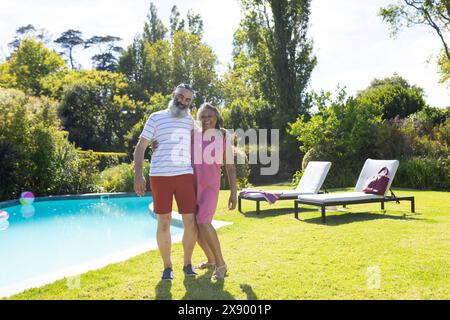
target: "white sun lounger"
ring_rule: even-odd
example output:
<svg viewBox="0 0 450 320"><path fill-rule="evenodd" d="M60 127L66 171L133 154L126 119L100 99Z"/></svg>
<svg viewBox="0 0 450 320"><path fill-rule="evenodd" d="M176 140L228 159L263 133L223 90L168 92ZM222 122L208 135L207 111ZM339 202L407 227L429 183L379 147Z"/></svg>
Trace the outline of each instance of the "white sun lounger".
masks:
<svg viewBox="0 0 450 320"><path fill-rule="evenodd" d="M415 212L415 204L413 196L401 197L396 197L391 190L391 195L387 196L388 191L389 191L399 165L399 160L379 160L367 159L359 176L354 192L348 192L324 194L306 195L299 195L295 201L295 218L298 219L298 210L299 204L304 204L313 205L321 207L322 221L324 223L326 222L325 211L325 207L330 206L369 203L381 203L381 209L384 210L384 202L396 201L397 203L401 200L411 201L411 212ZM383 167L387 167L389 171L390 180L384 195L367 194L362 191L368 178L377 174Z"/></svg>
<svg viewBox="0 0 450 320"><path fill-rule="evenodd" d="M306 194L317 194L320 190L329 171L331 166L331 162L319 161L310 161L307 166L295 190L265 190L270 192L281 193L279 200L295 200L299 195ZM247 194L244 196L239 195L238 200L238 210L242 213L241 201L244 200L256 201L256 214L260 214L260 201L267 201L260 193L256 192Z"/></svg>

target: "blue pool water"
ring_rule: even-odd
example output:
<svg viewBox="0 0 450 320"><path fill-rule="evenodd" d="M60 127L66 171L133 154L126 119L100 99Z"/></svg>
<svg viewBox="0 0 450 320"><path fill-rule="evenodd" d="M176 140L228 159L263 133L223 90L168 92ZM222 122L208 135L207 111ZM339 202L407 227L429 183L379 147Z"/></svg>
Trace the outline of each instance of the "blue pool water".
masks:
<svg viewBox="0 0 450 320"><path fill-rule="evenodd" d="M10 288L22 283L77 266L125 252L143 245L148 246L156 246L156 219L149 213L148 205L153 201L151 197L127 197L123 198L61 200L53 201L39 201L33 203L35 211L34 215L24 215L20 205L4 208L9 214L9 229L0 232L0 289ZM171 235L177 235L183 233L183 228L171 226Z"/></svg>

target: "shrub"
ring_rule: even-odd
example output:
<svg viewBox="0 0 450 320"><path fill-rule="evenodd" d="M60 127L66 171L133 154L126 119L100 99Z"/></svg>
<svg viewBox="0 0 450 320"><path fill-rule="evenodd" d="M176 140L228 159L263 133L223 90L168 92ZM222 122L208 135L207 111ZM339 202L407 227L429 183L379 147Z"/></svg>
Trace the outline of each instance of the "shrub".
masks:
<svg viewBox="0 0 450 320"><path fill-rule="evenodd" d="M400 165L397 172L394 183L394 186L418 189L433 189L450 191L450 157L444 157L437 159L422 157L414 157L400 161Z"/></svg>
<svg viewBox="0 0 450 320"><path fill-rule="evenodd" d="M28 97L23 92L12 89L0 89L0 151L1 173L0 196L1 200L17 198L22 191L29 190L40 196L52 194L61 194L87 192L95 191L94 178L97 163L93 159L78 156L74 145L67 140L67 132L59 130L59 123L56 113L56 102L44 97L40 98Z"/></svg>
<svg viewBox="0 0 450 320"><path fill-rule="evenodd" d="M95 152L91 150L86 151L84 150L77 150L78 155L83 155L88 153L92 153L92 156L96 158L97 161L98 159L98 171L102 171L108 168L113 167L125 162L130 162L130 159L127 153L100 152Z"/></svg>
<svg viewBox="0 0 450 320"><path fill-rule="evenodd" d="M109 168L101 172L99 181L97 183L98 187L105 192L134 192L134 163L129 164L127 163L122 163L122 164ZM144 166L143 170L144 176L147 180L147 189L148 187L148 178L149 170L150 166L148 161L144 161Z"/></svg>

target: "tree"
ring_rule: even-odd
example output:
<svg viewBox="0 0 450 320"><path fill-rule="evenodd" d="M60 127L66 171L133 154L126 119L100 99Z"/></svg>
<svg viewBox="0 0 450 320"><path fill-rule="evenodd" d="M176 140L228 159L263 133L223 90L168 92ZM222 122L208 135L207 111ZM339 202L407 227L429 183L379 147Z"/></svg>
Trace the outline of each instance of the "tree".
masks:
<svg viewBox="0 0 450 320"><path fill-rule="evenodd" d="M77 30L69 29L61 34L59 38L54 41L54 42L58 44L64 49L67 51L66 53L69 59L70 64L72 70L75 69L74 62L73 54L74 48L80 45L84 44L84 40L82 38L82 32Z"/></svg>
<svg viewBox="0 0 450 320"><path fill-rule="evenodd" d="M188 31L193 34L197 35L201 39L203 35L203 21L200 15L193 12L192 9L189 9L187 14L188 26Z"/></svg>
<svg viewBox="0 0 450 320"><path fill-rule="evenodd" d="M171 14L169 19L170 21L170 36L173 37L174 33L178 31L184 30L184 23L185 25L184 19L182 19L180 18L180 14L176 5L174 5L171 10Z"/></svg>
<svg viewBox="0 0 450 320"><path fill-rule="evenodd" d="M143 115L143 111L138 109L139 105L133 102L126 94L127 85L123 74L93 70L91 71L74 72L68 75L71 79L65 87L64 94L59 109L59 114L62 120L62 125L69 133L69 140L75 142L77 146L86 149L92 149L96 151L122 151L124 146L124 136Z"/></svg>
<svg viewBox="0 0 450 320"><path fill-rule="evenodd" d="M143 39L148 42L153 43L159 40L164 39L167 32L167 29L159 18L157 14L157 9L155 5L151 2L149 12L147 16L147 20L144 25Z"/></svg>
<svg viewBox="0 0 450 320"><path fill-rule="evenodd" d="M426 104L423 96L424 94L423 89L414 85L411 86L406 79L394 74L393 76L382 79L374 79L371 83L369 87L361 91L357 94L357 98L360 104L374 106L380 109L383 113L383 119L392 119L398 116L404 118L423 109Z"/></svg>
<svg viewBox="0 0 450 320"><path fill-rule="evenodd" d="M171 64L173 68L171 82L171 91L179 83L193 83L197 93L192 104L197 107L205 100L209 101L217 105L221 101L220 84L219 79L215 68L218 62L217 57L209 46L202 43L200 37L192 33L188 33L184 31L178 31L173 36L171 44Z"/></svg>
<svg viewBox="0 0 450 320"><path fill-rule="evenodd" d="M109 36L94 36L87 40L84 47L85 49L90 48L95 45L100 52L101 53L95 55L91 58L96 69L100 71L116 71L118 67L118 58L115 56L123 52L123 48L116 45L116 42L123 40L119 37Z"/></svg>
<svg viewBox="0 0 450 320"><path fill-rule="evenodd" d="M450 0L405 0L401 1L397 0L396 4L392 4L379 10L379 14L383 19L391 28L391 32L393 36L397 35L400 30L404 27L409 27L417 25L424 25L430 27L437 35L441 42L443 51L439 55L438 64L442 75L441 82L446 82L450 76L448 68L448 64L450 64L450 45L449 41L450 31Z"/></svg>
<svg viewBox="0 0 450 320"><path fill-rule="evenodd" d="M286 124L307 111L306 99L306 88L309 82L311 73L316 63L316 59L312 54L312 44L307 37L310 9L310 0L243 0L242 2L247 14L244 23L253 28L245 44L250 47L249 52L260 53L265 52L257 47L265 45L270 60L271 76L268 82L263 85L264 90L267 94L266 99L280 111L275 120L276 127L282 129L281 136L285 135Z"/></svg>
<svg viewBox="0 0 450 320"><path fill-rule="evenodd" d="M151 76L146 72L148 63L145 51L145 45L146 43L140 34L134 38L133 42L123 53L120 57L117 70L125 76L129 85L129 94L132 99L138 101L143 101L147 102L150 96L148 88L151 86Z"/></svg>
<svg viewBox="0 0 450 320"><path fill-rule="evenodd" d="M32 95L39 95L43 94L43 81L49 76L61 75L67 72L67 68L61 57L56 53L45 47L43 43L32 39L24 39L21 43L19 47L5 63L0 66L0 85L7 88L17 88Z"/></svg>
<svg viewBox="0 0 450 320"><path fill-rule="evenodd" d="M21 43L24 39L30 38L34 38L44 43L45 44L49 42L49 38L45 29L36 29L33 25L29 24L28 25L20 27L16 30L16 34L13 40L7 45L10 47L15 51L18 49Z"/></svg>

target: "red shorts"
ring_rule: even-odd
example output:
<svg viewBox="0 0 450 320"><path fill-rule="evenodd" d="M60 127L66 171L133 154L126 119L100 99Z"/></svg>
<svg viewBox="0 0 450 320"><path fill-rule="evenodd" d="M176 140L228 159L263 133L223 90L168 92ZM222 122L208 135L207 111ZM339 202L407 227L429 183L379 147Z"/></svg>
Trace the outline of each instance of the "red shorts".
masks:
<svg viewBox="0 0 450 320"><path fill-rule="evenodd" d="M194 214L196 211L196 198L194 182L194 178L192 174L182 174L184 175L172 176L150 176L150 183L154 206L153 209L156 214L166 214L172 212L172 208L173 196L175 196L178 208L180 214Z"/></svg>

